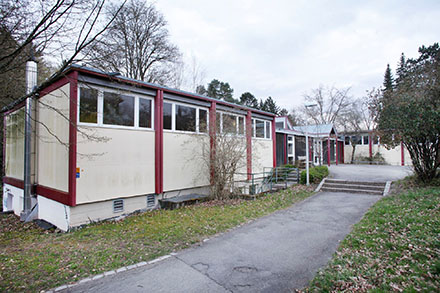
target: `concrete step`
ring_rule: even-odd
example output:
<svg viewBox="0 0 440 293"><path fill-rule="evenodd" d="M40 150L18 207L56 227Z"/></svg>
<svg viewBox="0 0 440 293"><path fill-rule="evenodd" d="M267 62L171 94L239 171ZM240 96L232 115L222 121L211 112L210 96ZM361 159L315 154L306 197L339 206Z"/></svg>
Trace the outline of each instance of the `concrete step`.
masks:
<svg viewBox="0 0 440 293"><path fill-rule="evenodd" d="M362 181L352 181L336 179L326 179L325 183L329 183L346 184L361 185L376 186L380 186L385 187L386 183L387 182L380 182Z"/></svg>
<svg viewBox="0 0 440 293"><path fill-rule="evenodd" d="M381 186L377 185L373 185L357 184L348 184L334 183L330 183L326 181L323 186L323 187L349 189L371 190L374 190L383 192L385 185Z"/></svg>
<svg viewBox="0 0 440 293"><path fill-rule="evenodd" d="M367 189L369 190L359 189L341 188L324 187L324 185L321 189L321 191L334 192L354 193L370 194L377 195L381 195L383 194L383 190L381 191L373 190Z"/></svg>

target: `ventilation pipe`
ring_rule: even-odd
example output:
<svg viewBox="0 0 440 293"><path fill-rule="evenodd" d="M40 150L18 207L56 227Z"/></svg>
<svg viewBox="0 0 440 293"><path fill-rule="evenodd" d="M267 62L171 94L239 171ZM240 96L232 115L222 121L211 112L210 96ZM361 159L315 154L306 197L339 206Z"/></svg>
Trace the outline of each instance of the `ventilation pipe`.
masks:
<svg viewBox="0 0 440 293"><path fill-rule="evenodd" d="M23 210L20 216L22 221L29 221L33 219L32 214L32 166L33 168L32 159L32 138L34 115L34 98L31 94L36 87L37 83L37 64L32 53L26 64L26 94L27 96L25 106L25 116L24 161L24 191Z"/></svg>

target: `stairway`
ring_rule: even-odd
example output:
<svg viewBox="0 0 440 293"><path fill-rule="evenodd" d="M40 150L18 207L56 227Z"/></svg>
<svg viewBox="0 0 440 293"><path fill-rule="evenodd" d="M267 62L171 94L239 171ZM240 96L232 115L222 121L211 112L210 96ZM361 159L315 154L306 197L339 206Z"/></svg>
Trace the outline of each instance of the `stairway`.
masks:
<svg viewBox="0 0 440 293"><path fill-rule="evenodd" d="M353 181L333 179L323 179L325 180L319 190L321 191L334 192L357 193L379 195L385 195L388 193L391 182L377 182L357 181Z"/></svg>

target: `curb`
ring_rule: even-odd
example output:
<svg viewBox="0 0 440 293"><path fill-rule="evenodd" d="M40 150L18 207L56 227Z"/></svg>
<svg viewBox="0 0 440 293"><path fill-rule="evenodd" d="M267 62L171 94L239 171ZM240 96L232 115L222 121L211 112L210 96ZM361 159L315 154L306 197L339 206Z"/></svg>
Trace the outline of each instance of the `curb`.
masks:
<svg viewBox="0 0 440 293"><path fill-rule="evenodd" d="M96 275L92 277L88 277L80 280L74 283L70 284L63 285L46 291L44 290L40 292L50 293L59 292L88 282L97 280L107 276L115 275L115 274L131 270L160 262L173 256L177 254L175 253L170 253L172 254L165 255L152 260L147 262L143 261L136 264L131 265L122 267L114 270L109 271Z"/></svg>

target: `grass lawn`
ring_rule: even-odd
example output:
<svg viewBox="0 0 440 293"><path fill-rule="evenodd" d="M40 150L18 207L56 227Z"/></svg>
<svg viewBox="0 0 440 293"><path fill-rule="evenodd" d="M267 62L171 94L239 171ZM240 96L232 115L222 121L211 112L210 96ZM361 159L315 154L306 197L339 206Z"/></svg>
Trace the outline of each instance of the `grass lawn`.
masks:
<svg viewBox="0 0 440 293"><path fill-rule="evenodd" d="M120 221L105 222L91 225L69 233L54 233L42 230L31 223L23 224L13 215L0 215L0 292L13 291L36 291L53 288L63 284L69 283L110 270L148 260L188 247L210 236L227 230L248 221L287 207L313 194L312 189L301 186L297 186L292 189L282 191L262 197L254 201L234 200L224 203L208 202L175 210L158 210L130 216Z"/></svg>
<svg viewBox="0 0 440 293"><path fill-rule="evenodd" d="M305 290L315 292L348 291L346 292L357 291L363 292L368 291L378 292L397 291L414 292L418 291L427 292L440 292L440 187L432 187L428 188L416 188L393 194L379 201L371 208L360 222L354 226L353 230L341 244L337 252L327 267L318 273Z"/></svg>

